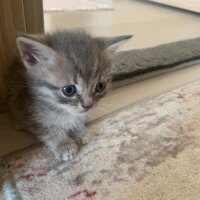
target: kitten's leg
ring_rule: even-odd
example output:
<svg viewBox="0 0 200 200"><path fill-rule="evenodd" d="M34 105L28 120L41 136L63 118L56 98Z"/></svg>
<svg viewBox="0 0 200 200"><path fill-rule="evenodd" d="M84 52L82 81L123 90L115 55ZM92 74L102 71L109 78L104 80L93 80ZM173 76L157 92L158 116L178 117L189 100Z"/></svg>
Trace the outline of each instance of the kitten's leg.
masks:
<svg viewBox="0 0 200 200"><path fill-rule="evenodd" d="M73 133L75 137L75 140L79 143L77 144L83 145L87 144L90 140L88 135L87 130L84 124L79 124L79 126L77 126L74 130L73 128Z"/></svg>
<svg viewBox="0 0 200 200"><path fill-rule="evenodd" d="M58 143L55 147L55 142L53 141L48 142L47 144L51 149L53 152L55 156L58 160L66 161L70 161L73 160L76 155L78 151L78 147L71 138L66 139L68 140L66 144L66 142L62 142Z"/></svg>
<svg viewBox="0 0 200 200"><path fill-rule="evenodd" d="M65 161L69 161L73 159L77 153L78 151L78 147L77 145L72 138L70 138L68 134L65 130L58 127L52 127L45 130L45 134L42 134L42 136L40 136L41 139L45 144L54 154L57 159Z"/></svg>

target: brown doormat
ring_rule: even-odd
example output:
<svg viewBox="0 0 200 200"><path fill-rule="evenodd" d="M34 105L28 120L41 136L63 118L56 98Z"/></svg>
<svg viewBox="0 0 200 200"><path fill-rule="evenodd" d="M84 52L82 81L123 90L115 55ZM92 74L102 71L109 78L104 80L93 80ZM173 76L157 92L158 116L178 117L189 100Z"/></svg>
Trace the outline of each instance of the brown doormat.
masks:
<svg viewBox="0 0 200 200"><path fill-rule="evenodd" d="M199 171L189 170L190 181L187 176L181 172L186 168L193 155L199 155L200 151L199 123L200 119L200 80L186 85L180 88L150 99L147 99L142 102L128 106L89 124L89 130L91 141L88 145L82 147L79 154L73 162L69 163L59 163L44 150L41 146L37 145L22 150L2 159L0 174L6 200L16 200L20 199L27 200L39 200L43 199L54 200L83 200L87 199L102 200L136 200L159 199L165 200L174 199L178 200L199 199L200 193L198 186L200 185ZM179 173L170 177L170 170L179 166L166 165L164 169L170 180L170 187L163 183L166 179L160 176L156 176L155 170L164 163L171 159L173 161L179 158L189 147L191 150L190 154L183 159L178 169ZM154 183L150 183L154 192L149 192L150 185L145 185L147 189L142 191L144 184L140 183L149 176L154 171L154 180L158 184L153 189ZM200 160L198 156L189 164L195 167L200 165ZM174 184L176 189L171 193ZM198 189L194 191L196 185ZM158 181L162 178L163 181Z"/></svg>

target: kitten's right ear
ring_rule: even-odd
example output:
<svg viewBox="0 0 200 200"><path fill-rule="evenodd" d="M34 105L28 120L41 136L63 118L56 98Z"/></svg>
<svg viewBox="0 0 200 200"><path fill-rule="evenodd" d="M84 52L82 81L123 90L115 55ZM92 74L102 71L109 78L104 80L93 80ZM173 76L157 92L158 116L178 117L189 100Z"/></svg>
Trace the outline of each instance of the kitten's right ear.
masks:
<svg viewBox="0 0 200 200"><path fill-rule="evenodd" d="M20 35L16 38L17 45L23 62L26 67L28 68L32 67L36 65L45 66L51 65L54 63L55 53L52 49L45 45L33 39L26 36Z"/></svg>

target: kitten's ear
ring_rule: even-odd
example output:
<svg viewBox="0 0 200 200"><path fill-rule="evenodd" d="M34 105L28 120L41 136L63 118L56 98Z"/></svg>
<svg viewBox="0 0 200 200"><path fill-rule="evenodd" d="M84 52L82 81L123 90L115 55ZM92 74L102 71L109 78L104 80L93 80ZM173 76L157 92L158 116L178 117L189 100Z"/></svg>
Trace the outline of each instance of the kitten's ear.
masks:
<svg viewBox="0 0 200 200"><path fill-rule="evenodd" d="M31 38L25 37L27 36L23 36L19 35L21 36L17 36L16 40L19 51L23 62L25 66L29 68L38 64L44 66L52 65L54 63L55 53L52 49L45 45Z"/></svg>
<svg viewBox="0 0 200 200"><path fill-rule="evenodd" d="M120 46L125 43L125 42L133 37L133 35L125 35L121 36L107 38L103 38L105 43L106 49L107 52L110 57L112 57L112 56L118 48Z"/></svg>

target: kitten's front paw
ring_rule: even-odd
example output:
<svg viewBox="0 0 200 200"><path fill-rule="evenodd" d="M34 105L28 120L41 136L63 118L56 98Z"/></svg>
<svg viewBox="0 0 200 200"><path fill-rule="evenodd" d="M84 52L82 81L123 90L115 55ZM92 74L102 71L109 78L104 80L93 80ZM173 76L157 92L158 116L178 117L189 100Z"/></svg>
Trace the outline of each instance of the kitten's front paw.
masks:
<svg viewBox="0 0 200 200"><path fill-rule="evenodd" d="M73 144L74 145L70 144L66 144L63 148L59 150L60 151L55 153L57 154L55 154L57 158L58 159L62 161L72 161L74 159L78 152L78 148L77 145Z"/></svg>
<svg viewBox="0 0 200 200"><path fill-rule="evenodd" d="M77 140L78 144L83 145L85 145L89 143L90 139L87 134L85 134L80 136L77 138Z"/></svg>
<svg viewBox="0 0 200 200"><path fill-rule="evenodd" d="M61 154L62 160L63 161L72 161L76 155L77 153L78 152L74 149L69 149L68 151L64 152Z"/></svg>

